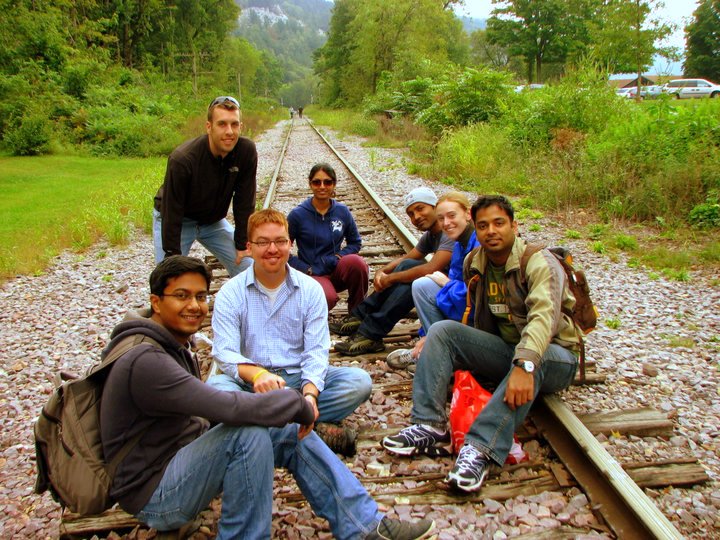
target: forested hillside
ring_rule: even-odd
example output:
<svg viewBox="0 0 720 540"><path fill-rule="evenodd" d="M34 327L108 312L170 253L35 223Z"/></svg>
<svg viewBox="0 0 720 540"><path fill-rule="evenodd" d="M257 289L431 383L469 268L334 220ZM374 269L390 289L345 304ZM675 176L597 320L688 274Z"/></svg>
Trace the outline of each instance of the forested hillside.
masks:
<svg viewBox="0 0 720 540"><path fill-rule="evenodd" d="M282 88L278 89L280 97L289 105L298 107L311 102L315 84L313 80L313 52L325 43L333 4L325 0L236 0L242 11L235 34L245 39L264 54L267 62L277 65L282 72Z"/></svg>

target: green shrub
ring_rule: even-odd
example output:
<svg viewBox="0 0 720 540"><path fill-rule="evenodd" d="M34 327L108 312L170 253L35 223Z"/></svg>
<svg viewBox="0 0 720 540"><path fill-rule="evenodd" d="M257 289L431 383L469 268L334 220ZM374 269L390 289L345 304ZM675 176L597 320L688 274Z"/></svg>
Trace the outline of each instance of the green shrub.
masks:
<svg viewBox="0 0 720 540"><path fill-rule="evenodd" d="M433 162L433 168L437 177L454 177L460 186L484 192L513 193L518 191L518 178L511 164L518 161L518 157L502 131L489 124L479 123L474 125L462 127L452 131L448 131L442 136L437 145Z"/></svg>
<svg viewBox="0 0 720 540"><path fill-rule="evenodd" d="M565 237L571 239L577 239L581 238L581 234L578 230L569 229L565 231Z"/></svg>
<svg viewBox="0 0 720 540"><path fill-rule="evenodd" d="M692 224L700 228L707 228L720 227L720 209L719 192L715 190L711 190L708 194L705 202L694 207L690 212L687 220Z"/></svg>
<svg viewBox="0 0 720 540"><path fill-rule="evenodd" d="M634 251L638 249L638 242L635 237L623 234L619 234L614 237L613 242L615 247L623 251Z"/></svg>
<svg viewBox="0 0 720 540"><path fill-rule="evenodd" d="M37 115L23 117L20 125L13 129L9 129L5 136L5 142L12 154L18 156L28 156L45 154L49 150L51 139L51 125L46 117Z"/></svg>
<svg viewBox="0 0 720 540"><path fill-rule="evenodd" d="M512 89L510 75L486 68L479 69L467 68L459 73L448 73L436 84L431 87L433 101L430 106L418 111L416 118L418 122L424 125L433 132L438 134L447 128L471 125L480 122L484 122L501 117L511 107L511 103L519 99Z"/></svg>

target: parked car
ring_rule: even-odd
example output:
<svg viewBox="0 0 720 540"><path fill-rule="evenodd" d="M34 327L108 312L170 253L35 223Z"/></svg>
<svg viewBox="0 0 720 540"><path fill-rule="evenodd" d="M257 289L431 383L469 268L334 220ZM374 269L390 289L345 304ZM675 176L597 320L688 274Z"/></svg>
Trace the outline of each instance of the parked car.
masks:
<svg viewBox="0 0 720 540"><path fill-rule="evenodd" d="M636 87L628 87L624 88L617 88L615 91L617 96L628 98L632 97L631 92L631 91L636 90Z"/></svg>
<svg viewBox="0 0 720 540"><path fill-rule="evenodd" d="M667 83L662 87L662 91L673 96L678 99L709 97L713 98L720 97L720 86L704 79L677 79Z"/></svg>
<svg viewBox="0 0 720 540"><path fill-rule="evenodd" d="M651 99L656 98L662 94L662 86L658 85L650 85L646 86L642 86L640 91L640 95L641 99ZM627 97L635 98L637 95L637 87L631 87L630 96Z"/></svg>

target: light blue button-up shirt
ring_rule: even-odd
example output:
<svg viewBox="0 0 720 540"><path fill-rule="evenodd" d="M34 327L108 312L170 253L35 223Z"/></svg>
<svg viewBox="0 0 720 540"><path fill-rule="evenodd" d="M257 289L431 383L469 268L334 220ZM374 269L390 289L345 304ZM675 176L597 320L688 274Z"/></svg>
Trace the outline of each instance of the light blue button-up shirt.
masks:
<svg viewBox="0 0 720 540"><path fill-rule="evenodd" d="M269 298L259 287L252 267L231 279L222 286L217 295L213 310L212 325L214 337L212 353L224 374L239 380L237 364L255 364L270 370L285 370L290 373L301 372L302 384L311 382L322 392L329 362L330 339L327 318L327 305L322 288L315 280L286 265L287 275L272 306Z"/></svg>

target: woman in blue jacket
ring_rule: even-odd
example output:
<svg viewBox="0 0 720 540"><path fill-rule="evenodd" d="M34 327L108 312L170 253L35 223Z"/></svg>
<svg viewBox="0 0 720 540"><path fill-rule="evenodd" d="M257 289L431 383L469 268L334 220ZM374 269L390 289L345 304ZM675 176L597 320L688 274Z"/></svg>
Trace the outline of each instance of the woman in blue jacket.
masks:
<svg viewBox="0 0 720 540"><path fill-rule="evenodd" d="M297 245L297 256L291 256L289 262L291 266L311 276L320 283L324 291L329 310L335 306L338 300L338 292L348 290L348 313L363 300L369 288L369 269L367 264L358 253L361 247L361 240L356 224L347 206L333 199L337 178L334 170L328 163L318 163L312 167L308 179L313 195L292 210L288 216L290 239Z"/></svg>
<svg viewBox="0 0 720 540"><path fill-rule="evenodd" d="M422 326L421 331L422 336L413 349L400 349L390 352L386 360L390 368L402 369L418 358L424 344L426 334L432 324L444 319L461 320L466 306L466 296L467 288L463 278L463 263L466 255L479 245L470 216L471 205L467 197L460 192L452 191L440 196L436 206L436 214L445 234L455 242L448 274L438 272L416 279L412 285L412 294L415 307Z"/></svg>

